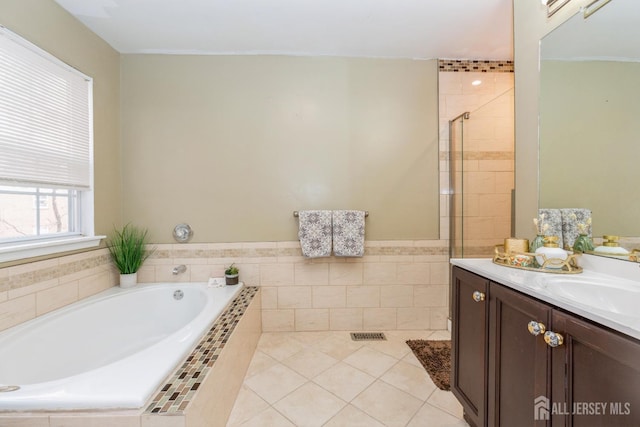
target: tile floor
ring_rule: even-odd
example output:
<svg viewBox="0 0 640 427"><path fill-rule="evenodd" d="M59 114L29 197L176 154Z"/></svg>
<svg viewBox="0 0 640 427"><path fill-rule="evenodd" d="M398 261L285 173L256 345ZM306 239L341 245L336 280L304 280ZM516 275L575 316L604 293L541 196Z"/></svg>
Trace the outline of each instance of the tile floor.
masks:
<svg viewBox="0 0 640 427"><path fill-rule="evenodd" d="M438 389L405 343L406 339L450 339L447 331L390 331L385 333L388 341L353 342L347 332L307 332L263 333L226 427L289 427L296 426L355 427L402 426L413 427L468 426L462 419L462 408L452 394Z"/></svg>

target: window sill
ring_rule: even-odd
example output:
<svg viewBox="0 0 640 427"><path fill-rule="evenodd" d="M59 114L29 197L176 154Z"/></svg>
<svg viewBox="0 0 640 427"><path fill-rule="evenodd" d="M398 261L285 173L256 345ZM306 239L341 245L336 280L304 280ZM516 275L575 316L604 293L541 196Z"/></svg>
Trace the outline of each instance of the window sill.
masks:
<svg viewBox="0 0 640 427"><path fill-rule="evenodd" d="M40 256L50 255L63 252L72 251L90 248L98 246L100 242L106 236L93 236L89 237L83 236L75 237L35 242L23 244L15 244L4 246L0 246L0 263L4 262L17 260Z"/></svg>

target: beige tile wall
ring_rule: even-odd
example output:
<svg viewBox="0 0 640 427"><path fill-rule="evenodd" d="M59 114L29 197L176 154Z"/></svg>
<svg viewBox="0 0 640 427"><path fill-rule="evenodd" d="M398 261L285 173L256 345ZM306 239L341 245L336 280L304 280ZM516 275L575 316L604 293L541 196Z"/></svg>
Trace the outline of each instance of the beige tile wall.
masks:
<svg viewBox="0 0 640 427"><path fill-rule="evenodd" d="M511 214L511 191L514 187L514 98L513 94L514 78L513 73L491 72L439 72L440 151L441 187L441 228L446 226L448 235L448 196L450 192L448 180L449 166L449 120L467 111L471 113L470 118L464 122L464 153L459 152L451 153L458 162L462 162L465 171L464 186L464 206L465 256L490 256L494 245L500 243L511 234L510 220ZM481 80L483 84L476 86L470 85L475 80ZM455 216L462 216L462 211L456 210Z"/></svg>
<svg viewBox="0 0 640 427"><path fill-rule="evenodd" d="M233 262L240 267L240 279L249 285L262 287L262 318L264 331L292 331L398 329L445 329L448 310L448 272L447 241L430 241L375 241L366 243L365 257L359 258L341 258L333 257L309 259L303 257L298 242L268 242L229 244L214 244L158 245L154 255L139 272L139 280L143 282L172 281L204 281L211 277L221 277L226 266ZM173 276L170 271L178 264L186 264L187 272Z"/></svg>
<svg viewBox="0 0 640 427"><path fill-rule="evenodd" d="M206 281L210 277L221 277L226 266L236 262L240 269L240 279L249 285L262 287L262 318L264 331L368 330L373 329L445 329L448 310L448 271L447 242L443 240L428 241L375 241L366 243L365 257L359 258L344 258L330 257L311 260L303 257L298 242L258 242L252 243L155 245L155 252L137 273L140 282ZM118 281L117 271L111 266L107 249L102 249L76 255L0 269L0 329L8 328L116 285ZM172 269L181 264L188 266L185 273L173 276Z"/></svg>
<svg viewBox="0 0 640 427"><path fill-rule="evenodd" d="M87 297L113 286L119 281L117 271L112 267L107 249L99 249L78 254L0 269L0 331L11 327Z"/></svg>

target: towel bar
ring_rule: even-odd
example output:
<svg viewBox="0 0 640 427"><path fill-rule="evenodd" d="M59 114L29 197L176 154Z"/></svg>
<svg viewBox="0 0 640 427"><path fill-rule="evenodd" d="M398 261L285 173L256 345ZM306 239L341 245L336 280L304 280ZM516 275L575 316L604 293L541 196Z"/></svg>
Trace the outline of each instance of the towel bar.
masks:
<svg viewBox="0 0 640 427"><path fill-rule="evenodd" d="M297 218L298 216L299 218L299 212L297 211L293 211L293 216ZM365 211L365 217L368 217L369 216L369 212L367 211Z"/></svg>

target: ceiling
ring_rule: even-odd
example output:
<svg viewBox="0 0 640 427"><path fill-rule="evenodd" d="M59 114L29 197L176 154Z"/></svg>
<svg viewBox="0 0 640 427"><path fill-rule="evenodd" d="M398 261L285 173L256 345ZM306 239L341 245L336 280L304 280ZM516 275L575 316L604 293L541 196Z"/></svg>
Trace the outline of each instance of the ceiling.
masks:
<svg viewBox="0 0 640 427"><path fill-rule="evenodd" d="M229 0L54 0L121 53L208 54L259 54L318 55L364 57L475 59L511 60L513 47L512 0Z"/></svg>

